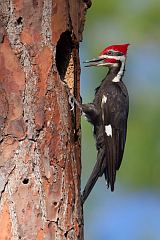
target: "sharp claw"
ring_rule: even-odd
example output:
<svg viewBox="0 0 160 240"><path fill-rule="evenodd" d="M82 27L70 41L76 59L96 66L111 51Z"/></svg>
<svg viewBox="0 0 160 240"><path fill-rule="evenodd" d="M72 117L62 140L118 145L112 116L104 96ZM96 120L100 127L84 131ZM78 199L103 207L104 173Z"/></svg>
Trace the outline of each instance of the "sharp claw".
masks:
<svg viewBox="0 0 160 240"><path fill-rule="evenodd" d="M71 107L71 111L75 110L74 109L74 101L72 96L69 96L69 103Z"/></svg>
<svg viewBox="0 0 160 240"><path fill-rule="evenodd" d="M71 89L70 89L67 84L64 80L62 81L66 88L68 96L69 96L69 103L71 107L71 111L73 111L76 103L76 105L77 105L80 110L82 110L81 103L79 103L76 99L70 92Z"/></svg>

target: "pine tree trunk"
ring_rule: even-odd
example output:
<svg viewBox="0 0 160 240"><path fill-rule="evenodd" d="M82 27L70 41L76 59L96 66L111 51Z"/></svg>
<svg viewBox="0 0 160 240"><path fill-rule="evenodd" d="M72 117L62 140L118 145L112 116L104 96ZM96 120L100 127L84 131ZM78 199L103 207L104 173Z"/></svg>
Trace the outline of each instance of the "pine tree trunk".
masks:
<svg viewBox="0 0 160 240"><path fill-rule="evenodd" d="M66 81L75 97L80 100L80 92L79 43L83 29L85 12L91 1L79 0L0 0L0 7L0 240L16 240L20 239L31 240L44 240L83 239L83 217L80 196L80 179L81 173L80 150L80 113L78 109L71 111L66 90L62 80Z"/></svg>

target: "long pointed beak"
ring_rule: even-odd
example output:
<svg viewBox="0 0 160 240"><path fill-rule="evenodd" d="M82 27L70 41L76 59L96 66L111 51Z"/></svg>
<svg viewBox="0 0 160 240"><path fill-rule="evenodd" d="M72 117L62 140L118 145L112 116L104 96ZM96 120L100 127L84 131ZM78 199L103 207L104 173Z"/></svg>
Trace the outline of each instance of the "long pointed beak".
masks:
<svg viewBox="0 0 160 240"><path fill-rule="evenodd" d="M84 61L84 63L85 63L89 64L84 66L86 67L95 66L97 66L102 63L103 63L104 57L99 56L99 57L89 60Z"/></svg>

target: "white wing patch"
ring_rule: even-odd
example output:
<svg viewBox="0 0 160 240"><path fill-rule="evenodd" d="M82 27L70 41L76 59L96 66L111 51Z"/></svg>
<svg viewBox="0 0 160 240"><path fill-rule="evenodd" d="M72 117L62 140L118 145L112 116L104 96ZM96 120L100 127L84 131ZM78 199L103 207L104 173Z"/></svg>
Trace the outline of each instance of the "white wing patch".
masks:
<svg viewBox="0 0 160 240"><path fill-rule="evenodd" d="M107 99L108 98L104 95L103 94L102 100L102 104L106 103Z"/></svg>
<svg viewBox="0 0 160 240"><path fill-rule="evenodd" d="M102 113L102 118L104 122L104 115L103 106L107 101L107 97L104 95L103 95L101 103Z"/></svg>
<svg viewBox="0 0 160 240"><path fill-rule="evenodd" d="M112 138L112 128L110 124L105 126L105 131L107 135L107 136L111 136Z"/></svg>

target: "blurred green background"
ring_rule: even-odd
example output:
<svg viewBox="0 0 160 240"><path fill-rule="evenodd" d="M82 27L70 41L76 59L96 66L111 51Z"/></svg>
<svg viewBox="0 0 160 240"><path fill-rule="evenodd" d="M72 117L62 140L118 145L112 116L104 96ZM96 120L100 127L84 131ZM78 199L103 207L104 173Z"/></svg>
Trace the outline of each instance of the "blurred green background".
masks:
<svg viewBox="0 0 160 240"><path fill-rule="evenodd" d="M120 170L117 174L117 179L114 193L112 193L106 188L104 178L99 179L94 189L85 204L85 240L159 240L160 238L160 136L160 76L160 6L160 0L136 0L132 1L122 0L92 0L92 7L88 10L87 14L84 34L80 49L81 59L81 94L84 103L92 101L94 96L94 90L105 76L107 68L84 68L83 61L97 56L108 45L124 43L130 43L127 60L125 76L123 80L128 88L130 99L130 109L128 123L128 131L124 157ZM82 118L82 188L83 188L91 172L96 160L96 152L94 140L92 134L92 126Z"/></svg>

